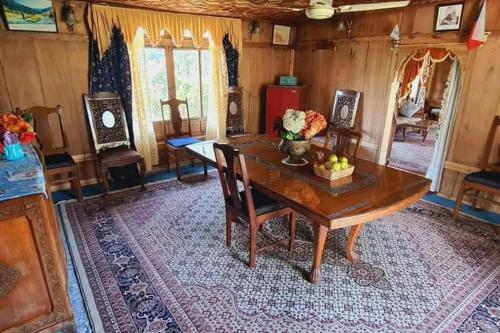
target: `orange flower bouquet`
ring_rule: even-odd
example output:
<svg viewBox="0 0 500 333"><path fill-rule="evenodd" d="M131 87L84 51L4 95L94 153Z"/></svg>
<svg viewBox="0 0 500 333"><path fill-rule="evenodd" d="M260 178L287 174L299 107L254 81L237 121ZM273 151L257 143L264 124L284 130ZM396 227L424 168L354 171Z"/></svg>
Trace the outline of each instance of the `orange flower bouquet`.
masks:
<svg viewBox="0 0 500 333"><path fill-rule="evenodd" d="M10 114L6 114L0 115L0 152L6 160L16 160L24 157L20 144L30 144L35 138L37 136L29 122L32 116L24 112L22 115Z"/></svg>

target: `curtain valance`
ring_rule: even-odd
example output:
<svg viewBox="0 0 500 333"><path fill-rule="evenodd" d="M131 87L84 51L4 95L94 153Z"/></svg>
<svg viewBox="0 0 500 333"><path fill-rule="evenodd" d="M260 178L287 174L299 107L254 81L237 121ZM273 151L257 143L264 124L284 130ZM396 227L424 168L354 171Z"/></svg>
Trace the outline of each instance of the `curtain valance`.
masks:
<svg viewBox="0 0 500 333"><path fill-rule="evenodd" d="M452 52L446 49L440 48L425 48L419 50L412 55L411 59L415 60L416 61L420 61L424 60L425 57L429 56L431 61L435 63L439 63L444 61L449 58L449 59L454 60L456 57Z"/></svg>
<svg viewBox="0 0 500 333"><path fill-rule="evenodd" d="M242 54L242 39L241 20L237 19L213 17L207 16L154 11L99 5L92 5L88 18L89 24L94 38L97 42L101 57L109 46L112 32L113 26L119 26L128 45L132 45L138 28L143 27L151 42L154 46L161 41L162 29L169 33L173 40L174 45L180 46L184 36L185 30L190 30L194 45L198 46L203 39L203 34L209 31L213 43L218 47L222 47L222 41L226 33L234 47Z"/></svg>

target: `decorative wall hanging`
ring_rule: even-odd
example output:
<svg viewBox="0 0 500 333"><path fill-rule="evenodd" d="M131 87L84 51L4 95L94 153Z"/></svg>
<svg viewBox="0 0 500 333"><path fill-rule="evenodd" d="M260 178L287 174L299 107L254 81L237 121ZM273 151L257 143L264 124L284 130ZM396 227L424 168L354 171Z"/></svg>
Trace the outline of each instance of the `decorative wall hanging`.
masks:
<svg viewBox="0 0 500 333"><path fill-rule="evenodd" d="M291 43L291 26L274 24L276 25L273 25L273 35L272 44L274 45L289 46Z"/></svg>
<svg viewBox="0 0 500 333"><path fill-rule="evenodd" d="M25 0L9 0L7 1L2 1L2 6L7 28L12 31L23 31L46 32L57 32L56 20L52 0L33 0L29 1Z"/></svg>
<svg viewBox="0 0 500 333"><path fill-rule="evenodd" d="M460 30L462 18L463 14L464 2L457 3L452 3L441 5L436 6L435 20L435 24L434 29L436 32L453 31L458 31Z"/></svg>

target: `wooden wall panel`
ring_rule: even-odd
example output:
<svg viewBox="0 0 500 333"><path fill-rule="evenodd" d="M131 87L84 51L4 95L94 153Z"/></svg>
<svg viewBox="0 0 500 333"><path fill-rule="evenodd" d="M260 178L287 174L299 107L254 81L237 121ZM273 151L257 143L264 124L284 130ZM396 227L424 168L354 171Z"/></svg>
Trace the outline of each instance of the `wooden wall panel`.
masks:
<svg viewBox="0 0 500 333"><path fill-rule="evenodd" d="M291 50L278 48L264 47L253 47L249 44L245 44L243 52L243 56L240 62L240 84L244 89L244 119L247 132L254 133L258 133L261 127L260 123L263 121L265 112L265 90L267 85L276 83L279 76L289 74Z"/></svg>

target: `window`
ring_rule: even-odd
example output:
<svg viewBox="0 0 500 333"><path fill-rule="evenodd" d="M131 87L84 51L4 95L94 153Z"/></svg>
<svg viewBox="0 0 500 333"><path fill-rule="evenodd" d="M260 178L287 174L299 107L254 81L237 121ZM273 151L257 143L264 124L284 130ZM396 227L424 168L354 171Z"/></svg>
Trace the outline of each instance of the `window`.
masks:
<svg viewBox="0 0 500 333"><path fill-rule="evenodd" d="M153 116L153 120L158 121L162 121L160 99L164 100L169 98L188 99L190 115L191 119L202 118L206 117L208 106L208 92L211 81L211 70L212 72L211 59L208 50L189 49L184 48L160 47L156 48L151 47L146 48L145 59L147 75L148 93L148 100ZM168 117L168 111L165 115Z"/></svg>
<svg viewBox="0 0 500 333"><path fill-rule="evenodd" d="M164 48L146 48L145 50L146 76L148 93L147 94L147 104L150 108L153 116L153 120L162 120L160 100L165 100L169 98L168 91L167 71L166 62L166 53Z"/></svg>

